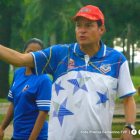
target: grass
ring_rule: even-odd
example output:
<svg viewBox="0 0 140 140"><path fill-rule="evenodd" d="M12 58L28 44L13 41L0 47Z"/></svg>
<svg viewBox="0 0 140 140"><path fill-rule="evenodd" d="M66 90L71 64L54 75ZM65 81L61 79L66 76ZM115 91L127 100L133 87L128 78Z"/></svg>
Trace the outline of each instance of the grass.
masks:
<svg viewBox="0 0 140 140"><path fill-rule="evenodd" d="M5 115L1 114L0 115L0 126L1 124L4 119Z"/></svg>
<svg viewBox="0 0 140 140"><path fill-rule="evenodd" d="M135 76L140 76L140 66L136 67L135 68Z"/></svg>
<svg viewBox="0 0 140 140"><path fill-rule="evenodd" d="M140 76L131 76L131 78L135 88L137 89L140 84Z"/></svg>
<svg viewBox="0 0 140 140"><path fill-rule="evenodd" d="M8 102L8 100L4 98L5 99L0 98L0 103L4 102Z"/></svg>

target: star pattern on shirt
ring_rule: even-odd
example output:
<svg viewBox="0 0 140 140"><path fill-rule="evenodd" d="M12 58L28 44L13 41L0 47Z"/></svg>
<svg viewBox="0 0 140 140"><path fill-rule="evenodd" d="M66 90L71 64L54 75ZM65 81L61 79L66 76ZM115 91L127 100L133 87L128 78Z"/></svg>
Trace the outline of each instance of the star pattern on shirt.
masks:
<svg viewBox="0 0 140 140"><path fill-rule="evenodd" d="M107 102L107 100L109 100L107 97L107 91L103 94L99 92L97 92L100 98L100 100L95 104L99 104Z"/></svg>
<svg viewBox="0 0 140 140"><path fill-rule="evenodd" d="M63 123L64 116L69 115L74 115L72 112L67 109L66 110L67 97L62 103L61 105L55 102L53 102L54 108L53 117L58 117L58 119L60 123L61 127Z"/></svg>
<svg viewBox="0 0 140 140"><path fill-rule="evenodd" d="M81 100L74 105L78 108L80 108L81 107L82 101L83 100Z"/></svg>
<svg viewBox="0 0 140 140"><path fill-rule="evenodd" d="M91 77L82 77L81 73L79 71L76 78L77 79L71 79L67 81L74 85L74 87L73 94L74 94L80 89L84 90L84 91L88 92L87 88L85 84L90 78L91 80Z"/></svg>
<svg viewBox="0 0 140 140"><path fill-rule="evenodd" d="M61 84L61 80L57 85L55 82L55 90L57 95L58 95L60 90L64 90L64 88L60 86Z"/></svg>

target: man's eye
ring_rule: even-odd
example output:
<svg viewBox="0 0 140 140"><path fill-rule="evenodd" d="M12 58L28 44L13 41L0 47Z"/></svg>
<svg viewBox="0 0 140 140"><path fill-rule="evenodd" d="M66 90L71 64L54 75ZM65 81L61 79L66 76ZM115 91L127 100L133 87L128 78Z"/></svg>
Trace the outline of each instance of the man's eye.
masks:
<svg viewBox="0 0 140 140"><path fill-rule="evenodd" d="M92 24L87 24L87 27L90 27L91 25Z"/></svg>
<svg viewBox="0 0 140 140"><path fill-rule="evenodd" d="M78 24L75 26L79 27L82 25Z"/></svg>

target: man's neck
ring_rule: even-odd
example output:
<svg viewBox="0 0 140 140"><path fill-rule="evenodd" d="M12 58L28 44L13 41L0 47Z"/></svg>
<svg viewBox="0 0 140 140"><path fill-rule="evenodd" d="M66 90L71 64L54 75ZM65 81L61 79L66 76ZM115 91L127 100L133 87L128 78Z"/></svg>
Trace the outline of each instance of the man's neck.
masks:
<svg viewBox="0 0 140 140"><path fill-rule="evenodd" d="M96 44L92 45L94 44L91 45L80 45L80 50L86 54L90 56L88 57L91 57L95 55L100 49L101 47L100 43Z"/></svg>

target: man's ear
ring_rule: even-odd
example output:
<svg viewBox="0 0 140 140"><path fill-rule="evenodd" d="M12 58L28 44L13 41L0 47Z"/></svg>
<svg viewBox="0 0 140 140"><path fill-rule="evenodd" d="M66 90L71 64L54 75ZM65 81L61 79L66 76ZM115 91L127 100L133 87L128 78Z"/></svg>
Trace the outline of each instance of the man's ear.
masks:
<svg viewBox="0 0 140 140"><path fill-rule="evenodd" d="M102 25L98 28L100 28L100 34L103 35L106 30L105 27L105 25Z"/></svg>

